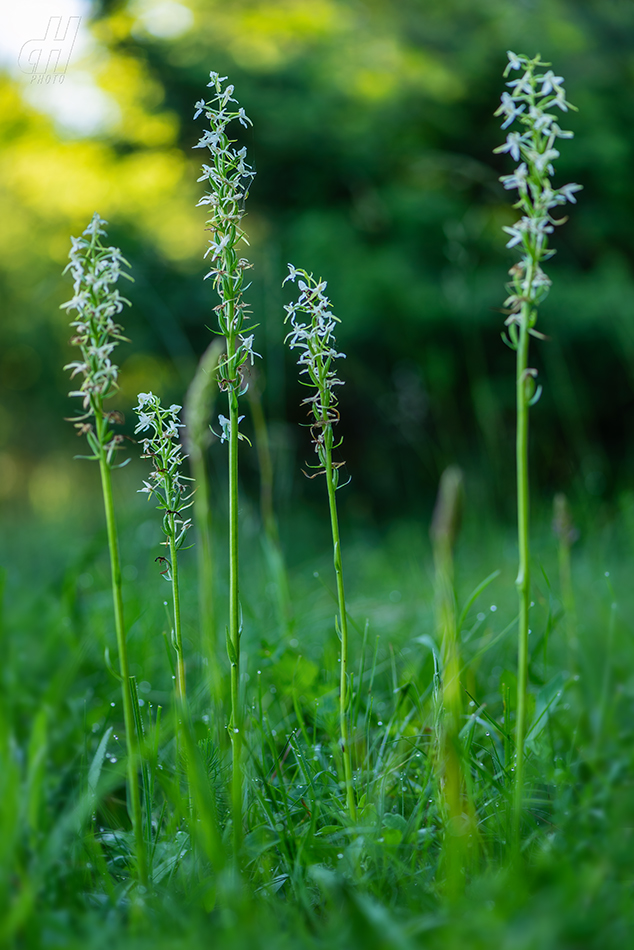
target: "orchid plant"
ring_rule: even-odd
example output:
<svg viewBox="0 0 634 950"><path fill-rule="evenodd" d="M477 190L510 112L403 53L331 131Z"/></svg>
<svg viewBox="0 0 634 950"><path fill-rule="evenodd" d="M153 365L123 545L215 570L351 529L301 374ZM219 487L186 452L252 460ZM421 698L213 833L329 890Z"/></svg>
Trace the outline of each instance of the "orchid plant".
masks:
<svg viewBox="0 0 634 950"><path fill-rule="evenodd" d="M214 91L210 101L201 100L196 103L194 119L203 114L210 125L194 148L208 148L210 163L204 164L199 181L207 182L208 190L197 204L208 208L210 215L206 224L211 236L205 256L210 259L210 269L204 279L211 279L220 301L215 308L220 333L226 341L225 355L218 361L218 386L228 397L228 417L221 416L222 440L229 442L229 623L227 633L227 648L231 669L231 712L229 730L233 751L232 801L234 848L237 855L242 844L242 776L241 772L242 714L240 695L240 655L241 615L239 599L238 488L238 445L240 438L239 397L247 391L246 364L252 363L256 354L253 349L254 335L247 332L248 308L243 296L245 273L252 265L239 254L241 243L248 243L241 225L244 214L244 204L255 172L246 161L246 148L235 148L235 141L229 138L226 127L236 120L246 129L251 123L242 107L234 108L233 85L224 85L227 78L211 71L208 86Z"/></svg>
<svg viewBox="0 0 634 950"><path fill-rule="evenodd" d="M99 462L109 545L114 613L119 665L127 749L127 775L132 825L135 839L137 871L140 882L145 885L147 877L138 771L140 761L135 712L136 689L130 674L123 606L121 567L112 489L111 470L127 463L115 463L116 454L125 437L113 431L113 426L123 421L120 413L106 410L104 402L118 390L118 368L111 358L118 343L126 339L116 319L129 301L120 294L116 285L121 277L132 279L121 267L128 265L118 248L104 244L106 222L96 213L81 236L71 238L70 261L64 272L70 271L74 281L74 296L60 307L78 314L71 324L74 334L70 342L80 350L80 359L71 362L64 368L72 371L71 378L81 377L81 386L68 395L82 399L82 412L72 420L80 436L85 435L93 454L82 457Z"/></svg>
<svg viewBox="0 0 634 950"><path fill-rule="evenodd" d="M328 282L315 280L312 275L289 264L289 273L283 283L296 280L300 293L296 301L285 306L286 314L285 322L290 320L291 330L285 339L290 348L300 350L298 362L302 384L315 391L302 402L309 407L311 436L318 460L316 465L308 466L314 470L311 478L323 474L326 480L329 504L339 611L337 630L340 640L340 679L339 702L340 740L347 804L351 819L355 821L356 811L348 721L350 693L348 679L348 623L345 596L336 492L339 485L339 469L345 463L333 460L333 450L341 445L341 440L335 443L333 426L339 421L336 388L344 383L337 377L333 361L345 358L345 354L337 350L334 332L339 320L331 310L331 302L325 294Z"/></svg>
<svg viewBox="0 0 634 950"><path fill-rule="evenodd" d="M576 108L566 99L562 76L556 75L538 55L533 59L509 51L504 77L519 71L519 77L506 82L510 92L504 92L495 115L503 117L502 129L510 129L505 142L493 151L508 154L518 164L513 174L501 176L500 180L506 190L517 191L518 199L514 207L522 213L520 219L503 230L510 236L506 248L521 248L521 258L510 270L511 282L507 285L508 295L504 304L507 309L505 342L516 351L516 401L517 415L516 448L519 566L516 582L519 599L518 685L515 739L516 746L514 823L516 841L518 837L524 784L524 746L526 731L530 589L529 475L528 456L529 409L540 397L541 387L537 385L537 370L529 366L529 336L545 339L535 328L539 305L547 295L551 282L541 265L555 254L548 246L549 237L567 218L554 218L553 211L567 203L576 203L576 194L582 186L572 183L553 188L554 163L560 154L556 146L560 140L573 138L573 133L562 129L558 122L560 114Z"/></svg>

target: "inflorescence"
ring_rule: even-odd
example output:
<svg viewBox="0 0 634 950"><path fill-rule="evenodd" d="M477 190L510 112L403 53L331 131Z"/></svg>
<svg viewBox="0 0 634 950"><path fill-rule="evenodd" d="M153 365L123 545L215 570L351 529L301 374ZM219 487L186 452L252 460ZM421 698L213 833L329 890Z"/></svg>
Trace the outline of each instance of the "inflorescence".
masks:
<svg viewBox="0 0 634 950"><path fill-rule="evenodd" d="M158 500L157 508L164 511L163 530L167 537L173 536L176 551L180 548L192 523L190 519L182 516L183 512L191 506L191 493L187 495L187 487L183 482L192 480L181 474L180 468L185 458L179 440L179 429L185 427L179 420L180 405L172 405L168 408L162 408L159 397L150 392L138 394L138 404L135 409L139 419L134 434L150 430L151 434L142 440L143 458L151 459L154 468L144 486L139 492L148 494L148 499L153 496ZM168 565L163 573L167 580L171 580L171 565L165 557L159 559Z"/></svg>
<svg viewBox="0 0 634 950"><path fill-rule="evenodd" d="M71 397L81 397L84 413L73 420L79 435L86 434L96 460L103 447L110 465L115 450L123 440L123 436L112 433L110 426L121 421L120 413L103 411L103 401L118 390L118 367L111 359L111 355L119 341L126 341L122 328L114 319L129 301L121 295L115 285L121 277L132 280L129 274L121 269L121 264L129 266L118 248L104 246L100 240L107 235L104 226L108 223L96 213L80 238L71 237L70 261L64 272L70 271L74 280L74 297L61 305L61 309L77 311L78 317L70 323L76 332L70 342L81 349L81 359L67 364L64 368L72 371L71 379L77 376L83 377L80 388L69 393ZM99 419L97 437L89 418Z"/></svg>
<svg viewBox="0 0 634 950"><path fill-rule="evenodd" d="M240 370L247 361L252 362L256 354L253 350L253 334L243 334L245 320L249 312L243 297L245 271L253 265L237 254L240 241L249 244L241 227L245 202L255 172L246 161L246 147L236 149L225 131L230 122L237 119L245 128L252 123L241 107L236 110L228 108L230 103L235 103L233 85L222 86L227 78L211 72L209 86L216 92L210 103L202 99L196 103L195 119L203 112L210 125L194 148L209 148L211 163L202 165L203 173L198 180L208 182L209 190L199 201L197 206L209 206L211 213L206 225L212 234L205 257L210 257L211 265L205 279L211 278L221 301L215 308L221 333L229 342L227 356L219 361L218 367L220 388L241 394L246 391L247 385Z"/></svg>
<svg viewBox="0 0 634 950"><path fill-rule="evenodd" d="M514 206L522 212L522 217L513 226L505 226L504 230L509 236L507 247L521 246L524 252L523 257L511 270L512 282L508 285L509 295L504 305L510 309L506 322L509 329L510 343L514 349L517 345L517 327L526 304L530 331L538 335L533 329L537 314L536 308L549 291L550 280L541 267L541 262L550 258L556 252L548 247L548 236L567 219L555 219L551 213L553 209L568 202L576 203L575 193L581 189L580 185L571 183L554 190L550 180L554 175L553 161L560 157L555 141L574 137L572 132L562 130L557 121L558 116L547 110L555 107L564 112L575 108L566 100L562 76L556 76L538 56L533 59L509 51L505 77L512 71L523 70L521 77L507 82L511 92L504 92L495 116L504 116L503 130L517 122L524 127L523 131L514 130L507 133L506 143L493 150L497 153L507 152L519 164L514 173L499 178L506 190L518 190L519 199Z"/></svg>
<svg viewBox="0 0 634 950"><path fill-rule="evenodd" d="M287 314L285 322L290 319L292 329L285 339L291 349L298 348L302 351L299 357L300 375L308 375L308 381L300 380L302 384L316 389L315 393L303 400L302 405L308 405L312 414L311 435L319 461L315 475L323 473L326 469L327 438L332 449L332 427L339 419L335 387L343 385L333 367L333 359L345 358L345 354L336 350L334 331L339 320L331 311L331 303L324 292L327 286L327 281L316 281L312 275L289 264L289 273L284 282L297 280L300 294L298 301L284 306ZM331 463L336 485L337 474L336 469L345 463ZM310 318L308 323L299 322L298 314L306 314Z"/></svg>

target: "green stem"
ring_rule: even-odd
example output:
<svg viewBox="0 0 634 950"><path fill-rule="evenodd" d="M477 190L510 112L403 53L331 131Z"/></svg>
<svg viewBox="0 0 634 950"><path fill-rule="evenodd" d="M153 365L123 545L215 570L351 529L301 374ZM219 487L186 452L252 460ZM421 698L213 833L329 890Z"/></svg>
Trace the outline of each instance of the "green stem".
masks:
<svg viewBox="0 0 634 950"><path fill-rule="evenodd" d="M177 693L181 707L185 708L186 696L185 666L183 652L179 584L178 559L175 541L175 531L174 516L170 514L170 526L169 545L171 568L173 599L174 629L175 646L177 657Z"/></svg>
<svg viewBox="0 0 634 950"><path fill-rule="evenodd" d="M210 501L207 469L203 450L198 446L190 448L190 464L196 487L193 510L196 527L198 572L199 621L204 655L207 661L209 672L209 683L212 696L218 701L221 695L221 682L217 659L213 561L211 508Z"/></svg>
<svg viewBox="0 0 634 950"><path fill-rule="evenodd" d="M518 656L516 728L516 750L514 812L514 841L519 842L521 815L524 791L524 743L526 732L526 704L527 698L530 577L529 491L528 443L529 421L529 403L527 374L529 342L529 304L524 304L522 309L517 350L516 397L517 401L516 464L517 490L519 563L516 584L519 602ZM527 284L531 286L532 268L527 277Z"/></svg>
<svg viewBox="0 0 634 950"><path fill-rule="evenodd" d="M242 719L240 701L240 622L239 595L238 492L238 450L239 414L237 393L233 387L228 390L230 428L229 445L229 631L231 674L231 707L230 734L233 755L232 768L232 799L234 851L236 860L242 847L242 784L241 761L242 739ZM227 337L227 358L231 367L235 360L235 338Z"/></svg>
<svg viewBox="0 0 634 950"><path fill-rule="evenodd" d="M328 424L324 429L324 455L331 524L339 613L341 643L340 658L340 702L339 709L341 748L343 760L347 807L352 821L356 821L356 807L352 777L352 761L348 730L348 627L341 554L341 549L333 465L332 464L332 428Z"/></svg>
<svg viewBox="0 0 634 950"><path fill-rule="evenodd" d="M176 672L177 692L176 717L176 739L177 759L181 752L185 753L186 766L185 770L190 818L193 818L193 800L191 784L191 764L189 755L187 751L187 740L183 733L189 728L189 713L187 705L185 664L183 649L178 562L178 556L175 540L176 528L174 515L170 514L169 522L170 529L169 542L173 598L174 632L174 644L177 656ZM192 831L192 841L194 836Z"/></svg>
<svg viewBox="0 0 634 950"><path fill-rule="evenodd" d="M121 571L119 549L114 510L110 467L103 446L99 458L111 567L112 587L115 623L120 670L125 732L126 732L128 785L132 812L131 817L136 847L136 855L138 878L143 887L147 884L147 874L141 803L138 780L139 754L138 739L135 726L123 609Z"/></svg>

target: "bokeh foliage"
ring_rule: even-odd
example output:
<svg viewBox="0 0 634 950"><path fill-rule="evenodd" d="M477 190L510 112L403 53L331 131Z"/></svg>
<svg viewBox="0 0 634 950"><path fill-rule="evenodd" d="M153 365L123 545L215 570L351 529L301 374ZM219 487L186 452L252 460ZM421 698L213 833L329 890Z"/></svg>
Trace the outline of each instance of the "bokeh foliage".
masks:
<svg viewBox="0 0 634 950"><path fill-rule="evenodd" d="M119 107L119 119L97 136L73 139L26 106L14 81L2 80L0 282L2 305L0 480L4 497L71 497L65 462L73 448L61 365L67 360L65 319L56 307L69 293L60 277L71 233L79 233L96 209L111 222L111 237L131 260L136 278L121 402L128 411L138 390L152 388L180 401L212 324L210 288L203 284L204 212L194 207L199 190L192 103L202 95L210 68L229 75L254 126L243 137L258 173L249 200L247 223L255 266L251 293L266 384L265 397L280 463L295 471L308 452L307 441L284 421L302 421L292 368L284 368L281 282L287 259L328 279L347 357L341 403L346 457L355 482L348 513L394 512L429 496L445 463L460 461L487 498L501 499L512 475L513 360L499 339L504 280L512 259L499 228L513 219L508 196L496 179L510 166L491 151L503 138L493 114L499 95L506 48L538 52L562 74L578 113L565 118L576 139L563 145L559 179L585 185L569 225L554 237L558 253L549 268L554 285L543 311L543 330L552 338L535 349L545 393L534 414L534 466L538 488L609 497L627 483L632 460L631 386L634 367L632 188L634 65L634 7L624 0L338 0L187 0L194 26L180 35L160 39L142 27L151 4L101 1L94 5L91 28L100 46L91 70ZM285 479L297 495L313 491L295 476Z"/></svg>

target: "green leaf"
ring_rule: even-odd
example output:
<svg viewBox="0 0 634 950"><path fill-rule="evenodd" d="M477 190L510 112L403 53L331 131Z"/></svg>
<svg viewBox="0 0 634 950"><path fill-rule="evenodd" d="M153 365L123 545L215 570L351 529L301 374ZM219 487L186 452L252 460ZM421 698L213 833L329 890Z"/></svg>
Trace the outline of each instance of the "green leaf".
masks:
<svg viewBox="0 0 634 950"><path fill-rule="evenodd" d="M96 795L96 790L106 753L109 739L113 732L113 727L109 727L103 735L89 769L87 779L88 790L91 795Z"/></svg>
<svg viewBox="0 0 634 950"><path fill-rule="evenodd" d="M478 585L476 587L469 596L460 614L457 624L457 629L459 632L471 607L477 599L492 582L494 580L500 575L501 571L498 569L489 575Z"/></svg>
<svg viewBox="0 0 634 950"><path fill-rule="evenodd" d="M526 735L526 743L535 741L544 729L550 716L558 704L569 679L569 674L565 671L560 671L546 684L542 688L536 696L534 717Z"/></svg>

